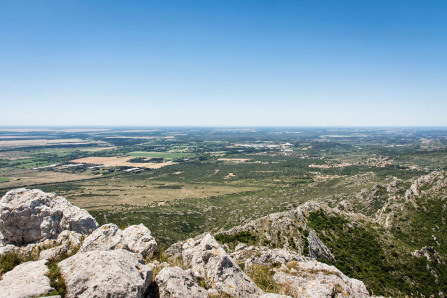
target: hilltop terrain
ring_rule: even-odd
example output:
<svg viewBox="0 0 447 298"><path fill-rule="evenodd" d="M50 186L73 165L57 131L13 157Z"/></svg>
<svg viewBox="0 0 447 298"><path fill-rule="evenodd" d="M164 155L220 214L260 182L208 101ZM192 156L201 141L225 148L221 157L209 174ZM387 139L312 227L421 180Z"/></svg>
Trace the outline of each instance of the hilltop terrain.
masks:
<svg viewBox="0 0 447 298"><path fill-rule="evenodd" d="M110 227L114 234L142 224L156 243L158 252L145 257L156 275L164 261L168 261L170 267L182 266L184 270L193 265L178 258L179 247L189 238L199 241L208 233L218 242L211 246L222 248L262 291L292 295L280 284L306 281L284 276L301 267L311 279L328 281L305 266L286 263L315 260L329 272L343 277L344 285L354 285L348 279L361 279L370 295L398 296L403 295L443 295L445 291L445 196L445 171L447 164L447 132L442 129L295 128L205 129L186 128L124 129L113 128L72 130L68 129L29 130L8 128L0 131L0 194L4 195L16 187L36 188L66 198L71 204L86 209L98 226ZM3 259L5 271L20 263L37 257L33 249L24 239L13 243L21 248L9 251L17 255ZM50 272L64 258L76 252L64 246L62 250L53 249L42 255L62 257L49 264ZM54 242L68 226L64 226L44 236ZM270 257L282 259L278 264L266 260ZM209 288L199 279L193 278L201 287ZM339 273L323 266L334 266ZM75 231L87 235L93 231ZM333 294L342 289L332 287ZM80 235L76 245L82 243Z"/></svg>
<svg viewBox="0 0 447 298"><path fill-rule="evenodd" d="M365 297L371 294L389 296L412 295L445 295L447 281L446 252L444 245L446 240L445 219L447 215L447 172L435 172L407 181L396 179L385 185L380 185L340 198L324 198L318 201L308 201L293 210L270 214L243 225L215 233L213 238L208 232L174 244L166 251L160 250L155 239L144 225L131 226L123 230L112 224L99 226L91 216L56 195L22 189L10 192L0 201L0 229L3 238L0 250L4 278L0 285L6 292L12 279L25 265L39 269L26 269L33 276L33 270L50 278L41 284L45 284L42 294L54 291L73 297L81 293L95 294L96 279L85 284L83 290L79 290L80 271L89 272L88 258L95 260L96 272L107 270L108 263L123 262L121 258L135 258L121 251L128 251L141 255L133 260L145 278L141 281L133 280L138 290L131 295L126 288L116 290L127 292L128 296L174 297L183 291L189 291L195 297L228 295L233 296L261 296L266 292L292 296L341 296ZM24 261L37 259L48 261L32 261L13 268ZM51 267L57 274L51 278ZM44 267L49 260L50 268ZM107 274L120 274L111 271Z"/></svg>

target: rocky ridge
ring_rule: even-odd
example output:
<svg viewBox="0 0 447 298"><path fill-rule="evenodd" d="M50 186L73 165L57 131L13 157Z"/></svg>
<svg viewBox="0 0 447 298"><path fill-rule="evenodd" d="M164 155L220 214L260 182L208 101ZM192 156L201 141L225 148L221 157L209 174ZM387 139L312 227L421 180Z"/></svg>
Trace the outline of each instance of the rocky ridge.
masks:
<svg viewBox="0 0 447 298"><path fill-rule="evenodd" d="M161 262L156 241L148 228L143 225L131 226L123 230L112 224L107 224L100 227L87 211L75 207L63 198L37 190L18 189L8 192L0 201L0 232L3 236L0 246L1 258L16 255L27 256L33 260L17 266L3 274L0 284L0 293L13 293L10 297L33 297L42 295L61 294L67 297L186 297L223 297L291 297L303 296L340 297L348 295L355 297L368 297L369 293L361 281L350 279L334 267L315 260L315 256L324 255L331 258L331 252L311 230L303 224L301 229L308 232L309 252L306 256L289 250L285 247L280 249L239 245L236 250L222 245L210 234L204 234L174 245L166 251L168 262ZM266 286L256 274L259 266L266 268L267 278L273 286ZM272 220L279 220L278 224L284 224L277 215L272 215ZM243 231L245 228L235 228L228 235L235 231ZM267 235L273 240L276 230ZM309 203L305 209L318 207ZM298 210L295 216L299 217L302 211ZM269 232L265 226L264 233Z"/></svg>

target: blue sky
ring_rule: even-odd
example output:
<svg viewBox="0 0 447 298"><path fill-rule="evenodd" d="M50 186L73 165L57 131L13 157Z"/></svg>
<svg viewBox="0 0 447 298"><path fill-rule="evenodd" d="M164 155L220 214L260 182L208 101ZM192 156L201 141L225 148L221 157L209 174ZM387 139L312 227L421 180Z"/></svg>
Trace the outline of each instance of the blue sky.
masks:
<svg viewBox="0 0 447 298"><path fill-rule="evenodd" d="M8 1L0 0L0 125L136 125L273 126L447 126L447 0L416 1L363 0L353 1L280 1L245 0L205 1L94 1Z"/></svg>

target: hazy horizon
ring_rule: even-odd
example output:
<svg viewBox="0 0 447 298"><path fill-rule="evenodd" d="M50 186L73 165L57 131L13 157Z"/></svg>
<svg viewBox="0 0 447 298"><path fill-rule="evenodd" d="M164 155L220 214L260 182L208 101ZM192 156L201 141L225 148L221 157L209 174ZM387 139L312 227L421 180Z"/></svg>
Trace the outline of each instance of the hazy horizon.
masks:
<svg viewBox="0 0 447 298"><path fill-rule="evenodd" d="M205 127L447 127L447 90L444 85L447 80L447 2L443 1L261 1L141 1L123 2L115 1L37 2L5 0L0 2L0 39L0 99L2 115L0 126L52 126Z"/></svg>

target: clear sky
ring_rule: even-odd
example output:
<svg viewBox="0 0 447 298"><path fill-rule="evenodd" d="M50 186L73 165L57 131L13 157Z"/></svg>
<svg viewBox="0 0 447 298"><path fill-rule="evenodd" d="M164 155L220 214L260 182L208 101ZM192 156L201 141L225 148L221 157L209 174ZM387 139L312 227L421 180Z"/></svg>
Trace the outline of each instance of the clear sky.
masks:
<svg viewBox="0 0 447 298"><path fill-rule="evenodd" d="M123 1L0 0L0 125L141 125L266 126L275 125L298 126L447 126L447 0L361 0L353 1L317 0L299 1L228 0L200 1L191 0Z"/></svg>

